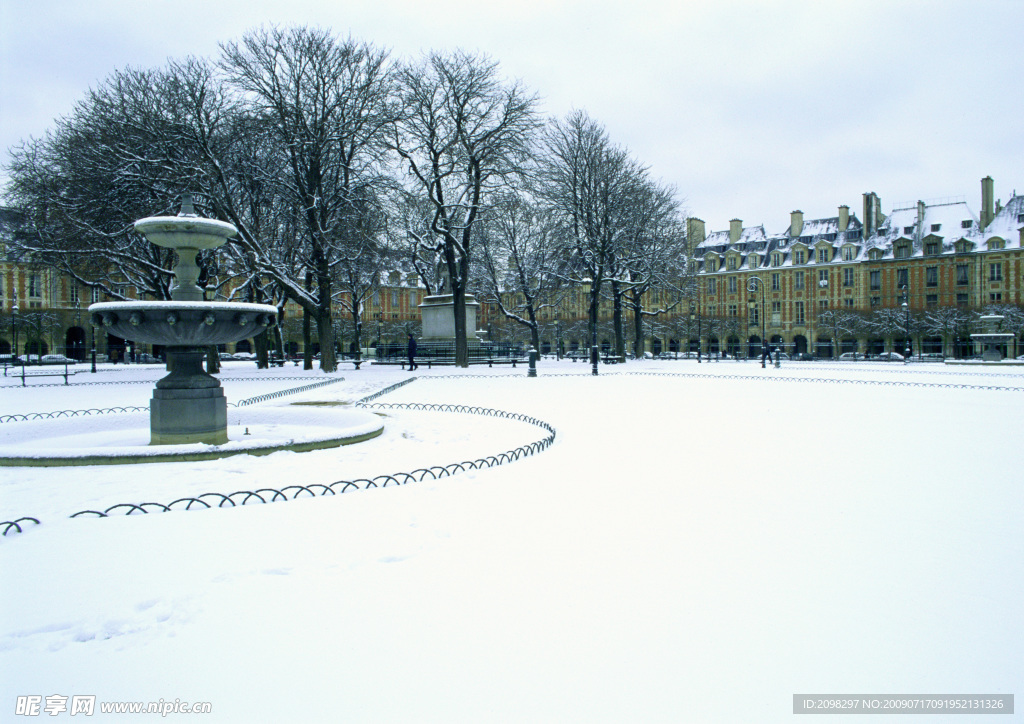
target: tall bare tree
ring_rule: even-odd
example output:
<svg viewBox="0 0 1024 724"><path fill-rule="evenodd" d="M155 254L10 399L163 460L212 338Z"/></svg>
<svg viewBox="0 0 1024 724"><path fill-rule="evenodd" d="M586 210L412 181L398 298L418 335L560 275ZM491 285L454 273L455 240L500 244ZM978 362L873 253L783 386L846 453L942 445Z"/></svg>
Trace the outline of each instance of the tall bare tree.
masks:
<svg viewBox="0 0 1024 724"><path fill-rule="evenodd" d="M384 179L379 166L385 147L385 131L393 120L394 107L390 90L391 79L386 52L350 39L339 42L326 30L301 27L261 29L245 35L241 42L223 44L220 66L232 86L240 92L241 104L251 116L265 119L269 136L285 160L286 173L277 179L277 193L295 210L300 232L294 261L313 279L310 288L300 283L296 270L280 276L291 297L316 318L322 369L333 372L337 367L331 309L336 293L337 266L344 260L370 252L360 247L380 241L368 239L359 213L366 209L360 202Z"/></svg>
<svg viewBox="0 0 1024 724"><path fill-rule="evenodd" d="M398 96L404 112L394 125L390 143L406 170L406 192L427 202L428 218L421 224L410 225L407 231L422 249L435 252L443 258L454 306L455 365L468 367L468 353L465 304L474 245L474 227L490 205L492 195L521 174L528 156L530 139L536 127L535 98L517 82L509 83L499 79L497 64L486 57L458 51L450 53L431 53L420 62L406 65L398 72Z"/></svg>

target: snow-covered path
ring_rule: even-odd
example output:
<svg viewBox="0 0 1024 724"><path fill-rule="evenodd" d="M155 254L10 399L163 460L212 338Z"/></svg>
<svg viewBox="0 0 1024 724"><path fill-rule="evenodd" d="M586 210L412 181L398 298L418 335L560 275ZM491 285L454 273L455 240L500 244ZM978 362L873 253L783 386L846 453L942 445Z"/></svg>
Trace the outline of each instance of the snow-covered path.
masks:
<svg viewBox="0 0 1024 724"><path fill-rule="evenodd" d="M331 454L359 456L351 461L314 453L152 467L134 476L113 468L39 472L18 468L0 471L0 512L39 515L44 524L0 541L0 706L13 706L17 695L95 694L100 701L210 701L210 721L567 722L790 721L793 693L1018 693L1023 679L1024 504L1016 437L1024 422L1024 392L983 389L1024 386L1014 372L958 374L936 366L788 366L774 370L736 363L627 363L621 372L660 371L719 376L553 375L587 370L579 364L545 365L538 380L496 369L454 379L450 368L427 371L386 401L463 403L526 413L555 425L558 435L550 450L512 464L404 486L240 508L100 519L66 519L74 505L139 490L176 494L192 475L232 485L263 476L329 483L343 467L373 475L493 453L538 438L536 427L456 414L395 412L382 438ZM342 401L409 376L401 370L369 368L328 389ZM974 388L768 381L770 376L971 384Z"/></svg>

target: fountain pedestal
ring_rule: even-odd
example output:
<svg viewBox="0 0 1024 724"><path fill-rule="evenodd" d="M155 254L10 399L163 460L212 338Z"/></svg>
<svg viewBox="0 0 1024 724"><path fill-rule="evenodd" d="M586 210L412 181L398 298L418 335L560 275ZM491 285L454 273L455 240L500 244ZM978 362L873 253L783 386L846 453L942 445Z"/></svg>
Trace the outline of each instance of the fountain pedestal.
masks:
<svg viewBox="0 0 1024 724"><path fill-rule="evenodd" d="M150 411L151 444L184 444L201 443L218 445L228 442L227 427L226 398L218 380L205 372L203 365L206 353L202 348L180 347L170 347L167 351L170 374L158 381L151 400Z"/></svg>

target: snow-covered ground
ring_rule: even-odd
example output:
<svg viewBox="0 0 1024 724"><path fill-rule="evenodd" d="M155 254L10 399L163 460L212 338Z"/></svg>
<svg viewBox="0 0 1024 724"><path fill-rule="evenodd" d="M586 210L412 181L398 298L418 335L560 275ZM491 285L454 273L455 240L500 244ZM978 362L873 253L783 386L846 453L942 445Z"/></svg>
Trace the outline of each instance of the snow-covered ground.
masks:
<svg viewBox="0 0 1024 724"><path fill-rule="evenodd" d="M688 361L603 365L597 378L581 363L545 361L536 380L523 369L418 370L416 381L385 396L381 402L459 403L524 413L552 424L558 433L551 449L506 465L411 484L264 505L101 518L67 516L124 502L169 502L181 496L371 477L493 455L545 437L545 431L522 422L449 412L384 410L385 434L366 443L329 450L209 461L82 468L0 468L0 521L30 515L43 522L0 540L0 710L8 721L19 696L96 695L96 702L211 702L210 722L790 722L794 694L1017 694L1024 690L1024 505L1018 436L1024 425L1024 368L950 368L940 365L786 363L778 370L751 363ZM108 368L75 376L70 387L0 387L0 414L147 404L159 368ZM228 412L253 421L296 402L344 405L410 376L398 368L342 369L344 382ZM293 368L257 373L250 363L228 363L221 375L229 401L296 387L325 377ZM933 716L928 721L967 721L969 716ZM22 425L5 421L0 439ZM74 418L85 430L100 417Z"/></svg>

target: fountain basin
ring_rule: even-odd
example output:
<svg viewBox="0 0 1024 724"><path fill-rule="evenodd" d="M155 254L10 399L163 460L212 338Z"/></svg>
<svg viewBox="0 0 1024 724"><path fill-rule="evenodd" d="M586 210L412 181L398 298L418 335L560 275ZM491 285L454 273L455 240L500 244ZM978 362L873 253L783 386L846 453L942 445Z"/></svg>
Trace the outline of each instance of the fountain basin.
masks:
<svg viewBox="0 0 1024 724"><path fill-rule="evenodd" d="M223 245L227 239L237 236L237 228L229 223L203 217L184 215L186 216L162 216L148 217L135 222L134 227L136 231L158 246L169 248L212 249Z"/></svg>
<svg viewBox="0 0 1024 724"><path fill-rule="evenodd" d="M103 302L94 304L89 307L93 325L119 337L138 342L168 346L202 347L235 342L256 336L276 322L277 308L270 305L247 303L211 302L152 301L148 302Z"/></svg>

